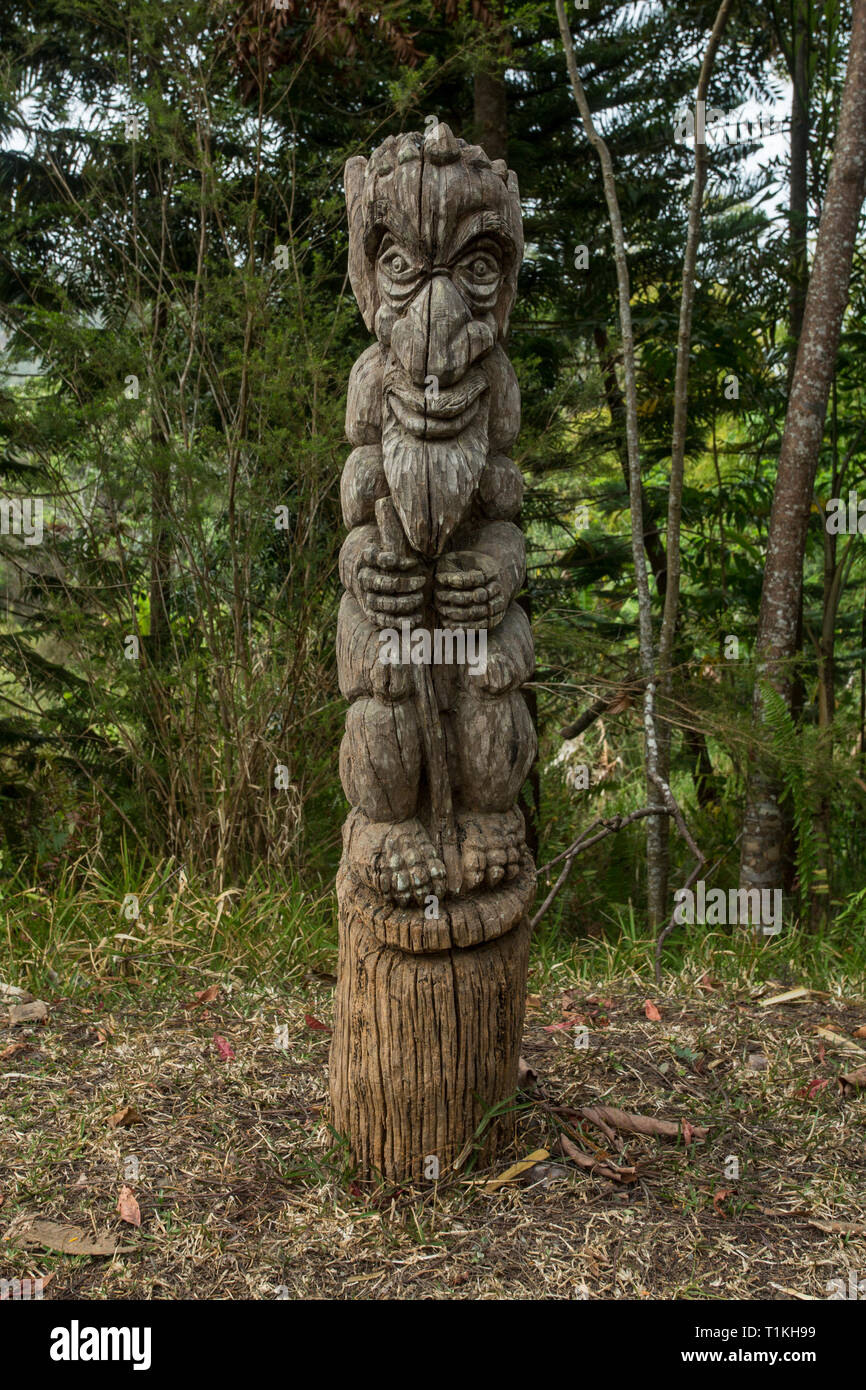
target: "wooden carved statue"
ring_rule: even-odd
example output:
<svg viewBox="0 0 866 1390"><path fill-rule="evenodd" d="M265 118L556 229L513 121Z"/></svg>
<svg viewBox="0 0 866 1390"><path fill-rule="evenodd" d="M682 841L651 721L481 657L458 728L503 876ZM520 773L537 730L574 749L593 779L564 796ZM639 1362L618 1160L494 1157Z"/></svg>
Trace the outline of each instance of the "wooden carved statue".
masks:
<svg viewBox="0 0 866 1390"><path fill-rule="evenodd" d="M355 363L348 386L347 435L353 448L343 470L341 492L347 535L339 561L343 595L336 634L340 689L350 704L340 756L341 781L350 804L339 876L340 958L331 1064L332 1120L347 1137L361 1174L397 1179L436 1178L475 1148L489 1160L504 1121L481 1125L485 1115L515 1093L524 1008L533 868L516 799L535 756L536 742L521 687L534 673L533 643L527 617L515 601L525 575L525 542L515 522L522 501L522 477L509 455L518 433L520 413L517 379L503 346L524 246L516 175L439 124L426 132L389 137L368 159L352 158L345 168L351 284L366 325L377 339Z"/></svg>

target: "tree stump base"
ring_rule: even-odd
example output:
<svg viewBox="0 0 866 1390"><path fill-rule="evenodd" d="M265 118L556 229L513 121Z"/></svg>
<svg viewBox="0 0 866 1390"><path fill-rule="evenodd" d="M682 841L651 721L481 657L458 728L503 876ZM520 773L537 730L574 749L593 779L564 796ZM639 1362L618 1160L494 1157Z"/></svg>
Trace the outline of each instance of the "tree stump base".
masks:
<svg viewBox="0 0 866 1390"><path fill-rule="evenodd" d="M330 1064L332 1123L346 1137L361 1177L415 1182L444 1175L465 1152L486 1112L515 1093L524 1015L530 927L527 912L536 888L528 855L518 877L498 889L442 902L439 919L427 920L423 909L398 909L361 884L344 862L338 877L340 960ZM477 1143L478 1162L485 1162L513 1129L513 1115L491 1120Z"/></svg>

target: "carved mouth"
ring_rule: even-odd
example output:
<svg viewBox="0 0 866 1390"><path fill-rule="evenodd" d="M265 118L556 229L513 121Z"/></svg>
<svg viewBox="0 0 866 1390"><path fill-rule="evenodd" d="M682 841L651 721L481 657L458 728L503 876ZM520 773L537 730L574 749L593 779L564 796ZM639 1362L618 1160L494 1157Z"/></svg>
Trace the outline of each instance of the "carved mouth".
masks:
<svg viewBox="0 0 866 1390"><path fill-rule="evenodd" d="M401 426L407 431L420 438L448 438L461 433L473 420L478 410L481 398L488 386L486 375L480 368L472 368L456 387L446 388L435 394L413 387L403 376L396 373L384 382L384 394Z"/></svg>

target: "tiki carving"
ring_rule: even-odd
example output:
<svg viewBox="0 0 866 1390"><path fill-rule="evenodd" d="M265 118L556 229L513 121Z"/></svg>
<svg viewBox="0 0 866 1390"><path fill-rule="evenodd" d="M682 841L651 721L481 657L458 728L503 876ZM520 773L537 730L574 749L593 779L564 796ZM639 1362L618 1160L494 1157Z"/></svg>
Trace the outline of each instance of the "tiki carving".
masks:
<svg viewBox="0 0 866 1390"><path fill-rule="evenodd" d="M342 510L349 534L341 551L342 600L337 635L339 682L350 705L340 756L341 781L350 804L339 876L340 960L331 1062L332 1118L365 1175L420 1179L442 1173L465 1157L485 1114L514 1093L524 1005L533 871L517 797L535 756L535 738L521 688L534 672L533 644L527 617L515 601L525 575L525 542L515 522L522 502L522 476L509 455L519 430L519 391L504 345L523 247L518 188L514 173L440 124L425 133L390 137L370 157L350 159L345 169L351 285L374 342L356 362L349 381L346 431L352 448L341 478ZM506 1122L490 1122L478 1141L481 1159L490 1157Z"/></svg>

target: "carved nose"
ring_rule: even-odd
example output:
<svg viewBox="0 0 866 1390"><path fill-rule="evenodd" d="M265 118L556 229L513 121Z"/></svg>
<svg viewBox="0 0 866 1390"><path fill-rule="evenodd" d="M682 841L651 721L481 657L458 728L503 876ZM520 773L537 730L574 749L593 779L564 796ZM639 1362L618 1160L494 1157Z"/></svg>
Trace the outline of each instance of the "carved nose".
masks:
<svg viewBox="0 0 866 1390"><path fill-rule="evenodd" d="M474 357L472 336L466 331L473 315L447 275L440 272L419 292L406 313L393 327L390 345L415 386L423 387L429 376L437 378L439 386L451 386L462 378Z"/></svg>

